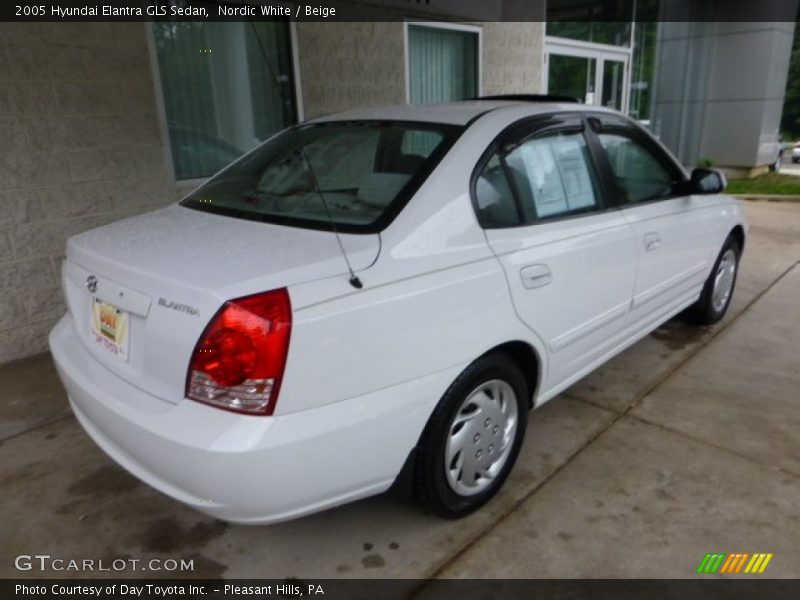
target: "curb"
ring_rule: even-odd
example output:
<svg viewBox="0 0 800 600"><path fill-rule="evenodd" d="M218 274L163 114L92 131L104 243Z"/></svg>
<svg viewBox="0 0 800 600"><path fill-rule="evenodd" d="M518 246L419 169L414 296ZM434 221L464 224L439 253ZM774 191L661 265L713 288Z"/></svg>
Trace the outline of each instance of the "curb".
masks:
<svg viewBox="0 0 800 600"><path fill-rule="evenodd" d="M741 200L757 202L763 201L770 202L781 202L800 203L800 195L790 195L768 194L730 194L733 196Z"/></svg>

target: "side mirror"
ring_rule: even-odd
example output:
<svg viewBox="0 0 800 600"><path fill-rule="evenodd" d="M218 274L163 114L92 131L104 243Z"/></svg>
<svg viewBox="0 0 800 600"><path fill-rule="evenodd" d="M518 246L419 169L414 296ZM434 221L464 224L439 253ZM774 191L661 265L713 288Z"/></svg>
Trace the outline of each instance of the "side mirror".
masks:
<svg viewBox="0 0 800 600"><path fill-rule="evenodd" d="M717 194L723 192L726 185L726 181L723 175L719 172L711 169L703 168L696 168L692 171L688 187L691 194Z"/></svg>

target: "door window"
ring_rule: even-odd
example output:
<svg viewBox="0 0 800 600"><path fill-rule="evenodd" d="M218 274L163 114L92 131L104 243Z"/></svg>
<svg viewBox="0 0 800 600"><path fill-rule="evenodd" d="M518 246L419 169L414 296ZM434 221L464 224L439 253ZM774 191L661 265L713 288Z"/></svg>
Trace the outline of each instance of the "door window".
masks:
<svg viewBox="0 0 800 600"><path fill-rule="evenodd" d="M511 151L505 158L518 193L521 206L528 220L538 220L594 210L601 207L600 195L596 176L591 166L583 134L559 132L528 139Z"/></svg>
<svg viewBox="0 0 800 600"><path fill-rule="evenodd" d="M644 202L674 195L681 180L680 175L673 169L668 167L656 154L633 138L623 133L610 132L597 134L600 142L607 154L611 168L624 203Z"/></svg>
<svg viewBox="0 0 800 600"><path fill-rule="evenodd" d="M474 183L474 198L479 223L486 228L507 227L596 210L603 206L597 180L583 135L578 132L556 132L529 138L516 146L504 155L496 151L482 168Z"/></svg>

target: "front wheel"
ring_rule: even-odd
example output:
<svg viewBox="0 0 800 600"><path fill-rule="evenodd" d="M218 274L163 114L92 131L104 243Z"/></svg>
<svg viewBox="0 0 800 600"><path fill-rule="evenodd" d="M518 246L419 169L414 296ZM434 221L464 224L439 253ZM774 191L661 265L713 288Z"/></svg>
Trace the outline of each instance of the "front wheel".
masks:
<svg viewBox="0 0 800 600"><path fill-rule="evenodd" d="M526 428L529 390L525 378L512 360L502 353L494 353L480 358L467 368L447 390L432 414L418 444L415 467L415 490L421 501L435 512L445 517L456 518L469 514L490 500L502 486L518 455Z"/></svg>
<svg viewBox="0 0 800 600"><path fill-rule="evenodd" d="M741 249L737 240L730 235L726 240L702 291L700 298L688 311L690 318L698 324L707 325L719 322L725 314L732 299L738 272L738 268Z"/></svg>

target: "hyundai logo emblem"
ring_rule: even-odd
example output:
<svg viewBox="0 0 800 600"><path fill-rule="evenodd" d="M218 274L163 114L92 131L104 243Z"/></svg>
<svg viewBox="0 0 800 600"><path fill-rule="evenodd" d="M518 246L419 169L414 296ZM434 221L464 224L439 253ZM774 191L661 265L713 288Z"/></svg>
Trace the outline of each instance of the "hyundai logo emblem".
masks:
<svg viewBox="0 0 800 600"><path fill-rule="evenodd" d="M98 281L94 275L89 275L86 280L86 286L89 292L94 293L96 292Z"/></svg>

